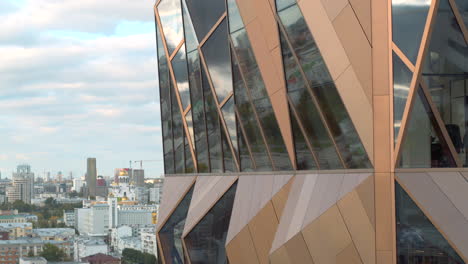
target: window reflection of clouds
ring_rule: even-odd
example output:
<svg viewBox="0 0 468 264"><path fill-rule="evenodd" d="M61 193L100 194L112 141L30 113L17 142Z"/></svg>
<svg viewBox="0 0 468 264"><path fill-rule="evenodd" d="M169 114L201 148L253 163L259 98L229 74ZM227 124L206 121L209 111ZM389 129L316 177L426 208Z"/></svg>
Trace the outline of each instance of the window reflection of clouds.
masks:
<svg viewBox="0 0 468 264"><path fill-rule="evenodd" d="M181 9L180 0L162 0L157 7L161 21L162 26L169 52L172 53L176 48L183 38L183 34L182 17Z"/></svg>
<svg viewBox="0 0 468 264"><path fill-rule="evenodd" d="M234 148L237 152L237 139L236 134L237 136L236 127L236 121L234 109L234 97L231 97L226 103L223 107L222 110L225 122L228 129L229 135Z"/></svg>
<svg viewBox="0 0 468 264"><path fill-rule="evenodd" d="M226 18L222 22L202 47L203 54L205 58L208 68L219 102L223 101L230 92L232 92L232 73L230 64L231 60L229 49L227 26Z"/></svg>
<svg viewBox="0 0 468 264"><path fill-rule="evenodd" d="M182 101L183 109L186 109L190 103L190 95L188 77L187 66L187 62L185 48L185 44L184 44L173 59L172 64L175 76L177 83L178 90Z"/></svg>

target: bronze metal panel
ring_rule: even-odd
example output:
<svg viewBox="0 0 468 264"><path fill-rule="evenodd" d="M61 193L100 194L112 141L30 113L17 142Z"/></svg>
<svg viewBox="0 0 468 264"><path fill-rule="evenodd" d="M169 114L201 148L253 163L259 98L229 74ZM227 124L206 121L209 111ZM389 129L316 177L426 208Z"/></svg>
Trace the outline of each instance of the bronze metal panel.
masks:
<svg viewBox="0 0 468 264"><path fill-rule="evenodd" d="M364 31L369 42L371 43L372 37L372 30L371 9L371 0L349 0L350 3L352 8L358 19L360 24Z"/></svg>
<svg viewBox="0 0 468 264"><path fill-rule="evenodd" d="M278 219L275 212L272 202L268 202L263 209L260 210L256 216L252 219L248 225L252 238L258 257L259 263L264 264L268 263L270 249L278 226Z"/></svg>
<svg viewBox="0 0 468 264"><path fill-rule="evenodd" d="M389 96L374 96L374 167L376 172L391 172L391 152L393 148L391 144L390 130L393 129L392 121L390 118L390 101Z"/></svg>
<svg viewBox="0 0 468 264"><path fill-rule="evenodd" d="M391 173L375 173L375 203L376 225L376 247L377 251L392 251L394 246L394 227L393 223L394 215L393 205L394 203L392 185L393 185L393 181Z"/></svg>
<svg viewBox="0 0 468 264"><path fill-rule="evenodd" d="M259 264L259 263L254 246L248 227L247 226L241 230L237 235L226 247L226 252L230 263L255 264Z"/></svg>
<svg viewBox="0 0 468 264"><path fill-rule="evenodd" d="M322 3L324 7L327 12L328 16L331 21L335 19L345 7L348 3L348 1L346 0L321 0Z"/></svg>
<svg viewBox="0 0 468 264"><path fill-rule="evenodd" d="M376 258L375 253L375 231L363 206L356 189L348 194L338 202L338 207L356 248L361 258L363 263L370 264L375 263Z"/></svg>
<svg viewBox="0 0 468 264"><path fill-rule="evenodd" d="M354 70L369 101L372 102L372 52L370 44L357 18L350 5L347 5L334 20L333 23L335 30L344 48Z"/></svg>
<svg viewBox="0 0 468 264"><path fill-rule="evenodd" d="M369 219L375 231L375 192L374 177L372 176L367 179L360 185L356 188L356 190Z"/></svg>
<svg viewBox="0 0 468 264"><path fill-rule="evenodd" d="M350 243L346 248L337 255L336 259L336 263L339 264L361 264L363 263L353 243Z"/></svg>

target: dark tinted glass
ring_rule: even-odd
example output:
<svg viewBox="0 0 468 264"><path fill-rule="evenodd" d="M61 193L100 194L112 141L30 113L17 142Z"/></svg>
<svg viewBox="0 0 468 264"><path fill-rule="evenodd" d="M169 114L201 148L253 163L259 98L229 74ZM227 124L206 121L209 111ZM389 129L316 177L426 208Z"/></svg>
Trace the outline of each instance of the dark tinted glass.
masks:
<svg viewBox="0 0 468 264"><path fill-rule="evenodd" d="M244 27L244 25L237 6L236 0L227 0L228 8L229 27L231 33L236 31Z"/></svg>
<svg viewBox="0 0 468 264"><path fill-rule="evenodd" d="M194 173L195 171L193 160L188 139L184 133L185 154L185 173Z"/></svg>
<svg viewBox="0 0 468 264"><path fill-rule="evenodd" d="M198 45L198 40L197 40L190 15L188 12L187 7L184 0L183 2L182 0L183 10L183 19L184 23L185 39L185 43L187 51L188 54L192 51L196 50Z"/></svg>
<svg viewBox="0 0 468 264"><path fill-rule="evenodd" d="M293 49L296 54L311 87L317 86L326 83L332 82L332 79L328 71L314 40L302 15L302 14L297 5L294 5L278 13L287 33Z"/></svg>
<svg viewBox="0 0 468 264"><path fill-rule="evenodd" d="M184 257L182 245L182 239L181 239L185 223L186 218L190 204L192 196L193 190L193 186L179 204L167 221L161 229L159 233L160 240L165 261L165 263L180 264L184 263L183 261Z"/></svg>
<svg viewBox="0 0 468 264"><path fill-rule="evenodd" d="M184 239L189 257L192 264L218 263L219 264L228 263L225 248L225 243L233 206L237 186L236 182L218 201L208 212Z"/></svg>
<svg viewBox="0 0 468 264"><path fill-rule="evenodd" d="M412 77L412 73L395 53L393 53L393 67L394 99L394 135L395 141L397 140L399 131L401 125L401 121L406 104L407 99L409 92Z"/></svg>
<svg viewBox="0 0 468 264"><path fill-rule="evenodd" d="M293 132L296 157L297 170L310 170L317 169L317 165L313 156L308 146L294 115L291 115L292 132Z"/></svg>
<svg viewBox="0 0 468 264"><path fill-rule="evenodd" d="M455 163L445 142L439 127L438 127L434 116L430 108L421 88L419 88L414 104L413 108L409 116L408 123L406 129L406 136L403 142L400 161L400 167L405 168L419 168L442 167L454 167Z"/></svg>
<svg viewBox="0 0 468 264"><path fill-rule="evenodd" d="M225 1L221 0L185 0L187 4L198 39L201 41L215 24L221 16L225 11Z"/></svg>
<svg viewBox="0 0 468 264"><path fill-rule="evenodd" d="M222 172L223 164L221 144L221 136L219 118L213 95L209 86L205 72L202 67L202 78L203 88L205 100L205 105L207 128L207 138L208 136L211 170L211 172Z"/></svg>
<svg viewBox="0 0 468 264"><path fill-rule="evenodd" d="M396 217L397 253L397 264L431 263L429 264L463 264L465 263L426 216L422 210L417 205L399 184L395 181L395 195Z"/></svg>
<svg viewBox="0 0 468 264"><path fill-rule="evenodd" d="M237 150L237 140L236 121L236 117L234 107L234 97L231 97L224 105L222 108L222 111L225 122L228 129L229 137L235 149L236 152Z"/></svg>
<svg viewBox="0 0 468 264"><path fill-rule="evenodd" d="M468 77L468 47L464 39L457 21L447 0L441 0L438 9L437 17L436 17L428 51L426 56L422 74L431 94L432 100L435 104L441 115L453 144L461 161L468 167L468 156L465 151L468 150L468 87L467 83Z"/></svg>
<svg viewBox="0 0 468 264"><path fill-rule="evenodd" d="M172 54L183 38L183 24L182 19L181 0L161 0L157 8L159 13L164 34L169 53Z"/></svg>
<svg viewBox="0 0 468 264"><path fill-rule="evenodd" d="M188 62L189 80L191 96L193 120L193 128L198 168L198 172L209 172L208 143L206 133L206 129L204 103L203 90L201 76L199 55L197 49L187 54Z"/></svg>
<svg viewBox="0 0 468 264"><path fill-rule="evenodd" d="M354 169L361 168L371 168L372 166L367 156L367 154L356 131L354 126L333 83L331 83L324 85L312 88L313 89L321 109L325 117L329 128L334 138L342 158L348 168Z"/></svg>
<svg viewBox="0 0 468 264"><path fill-rule="evenodd" d="M190 95L188 78L187 65L186 53L185 48L185 43L179 50L176 55L172 60L172 65L177 83L177 85L182 103L183 109L187 109L187 108L190 103Z"/></svg>
<svg viewBox="0 0 468 264"><path fill-rule="evenodd" d="M392 14L393 36L393 41L415 65L416 61L428 13L431 2L431 0L408 0L404 1L398 0L392 0Z"/></svg>
<svg viewBox="0 0 468 264"><path fill-rule="evenodd" d="M247 84L247 88L251 96L252 104L255 106L258 117L262 126L265 137L268 144L273 161L277 170L290 170L292 165L279 127L260 71L253 52L245 29L242 29L232 34L234 50L238 59L238 64Z"/></svg>
<svg viewBox="0 0 468 264"><path fill-rule="evenodd" d="M239 124L238 126L238 136L239 140L238 141L239 155L241 171L244 172L249 171L253 171L254 167L251 158L246 141L245 140L244 134L241 129Z"/></svg>
<svg viewBox="0 0 468 264"><path fill-rule="evenodd" d="M464 0L455 0L456 4L461 15L464 21L466 27L468 27L468 1Z"/></svg>
<svg viewBox="0 0 468 264"><path fill-rule="evenodd" d="M209 73L211 77L219 102L223 101L230 92L232 92L232 83L231 60L229 48L227 25L226 19L222 22L202 47L202 51L205 58Z"/></svg>
<svg viewBox="0 0 468 264"><path fill-rule="evenodd" d="M163 141L164 157L164 161L165 173L168 174L174 173L174 157L173 148L172 125L171 100L171 93L169 71L167 64L167 60L164 49L161 36L157 26L156 28L157 41L158 63L159 82L160 96L161 118L162 130Z"/></svg>
<svg viewBox="0 0 468 264"><path fill-rule="evenodd" d="M239 68L235 59L233 59L233 75L235 90L235 97L237 110L246 134L247 141L249 142L253 157L256 165L256 169L262 171L271 171L272 167L267 150L260 131L260 126L257 121L256 115L248 97L243 81L240 75Z"/></svg>
<svg viewBox="0 0 468 264"><path fill-rule="evenodd" d="M283 61L287 84L288 93L291 99L293 106L296 110L299 120L303 125L306 135L311 143L314 152L319 163L320 169L339 169L344 167L337 153L333 142L330 138L315 105L307 88L297 65L287 44L281 34L281 42Z"/></svg>
<svg viewBox="0 0 468 264"><path fill-rule="evenodd" d="M172 96L172 105L173 121L172 119L173 127L174 146L175 158L175 173L184 173L185 169L184 167L185 163L184 158L184 131L181 112L175 96ZM175 91L172 87L170 91Z"/></svg>
<svg viewBox="0 0 468 264"><path fill-rule="evenodd" d="M224 129L221 129L222 133L221 134L222 139L223 155L224 171L227 172L232 172L237 171L232 152L230 147L229 146L228 140L224 132Z"/></svg>

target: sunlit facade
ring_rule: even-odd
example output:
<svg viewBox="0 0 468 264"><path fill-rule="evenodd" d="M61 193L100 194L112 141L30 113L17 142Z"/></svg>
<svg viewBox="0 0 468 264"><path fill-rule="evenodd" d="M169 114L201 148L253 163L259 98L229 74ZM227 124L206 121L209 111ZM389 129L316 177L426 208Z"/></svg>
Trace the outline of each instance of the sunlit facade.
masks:
<svg viewBox="0 0 468 264"><path fill-rule="evenodd" d="M158 0L154 6L156 26L158 69L164 158L165 182L157 226L158 251L161 263L403 263L463 264L468 256L468 169L468 109L468 2L464 0L332 0Z"/></svg>

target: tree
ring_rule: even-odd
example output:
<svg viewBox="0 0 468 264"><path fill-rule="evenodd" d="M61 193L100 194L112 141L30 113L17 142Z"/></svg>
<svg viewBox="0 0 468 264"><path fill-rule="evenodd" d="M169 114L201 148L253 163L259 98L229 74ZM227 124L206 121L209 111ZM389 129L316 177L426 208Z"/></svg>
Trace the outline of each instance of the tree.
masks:
<svg viewBox="0 0 468 264"><path fill-rule="evenodd" d="M126 248L125 248L122 253L122 262L125 264L155 264L157 260L155 256L151 254L142 252L137 250Z"/></svg>
<svg viewBox="0 0 468 264"><path fill-rule="evenodd" d="M64 251L56 246L51 244L45 244L43 248L43 252L39 255L43 257L49 262L55 262L64 261L68 258L67 257Z"/></svg>

